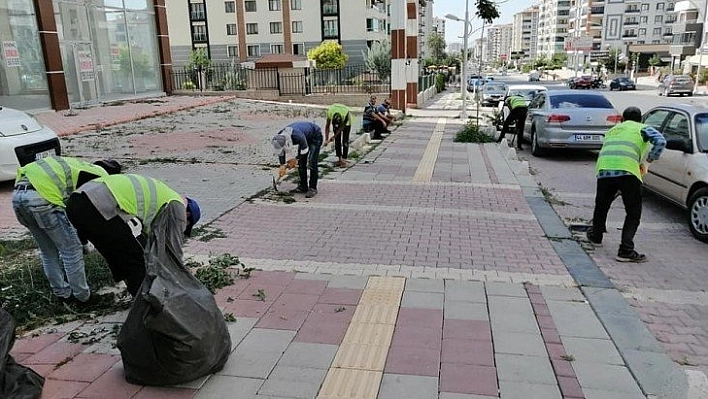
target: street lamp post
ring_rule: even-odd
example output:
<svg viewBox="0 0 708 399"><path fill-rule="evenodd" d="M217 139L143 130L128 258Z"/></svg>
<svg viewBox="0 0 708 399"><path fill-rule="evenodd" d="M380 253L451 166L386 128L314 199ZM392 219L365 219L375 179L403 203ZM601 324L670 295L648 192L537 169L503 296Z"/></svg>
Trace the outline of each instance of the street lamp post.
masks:
<svg viewBox="0 0 708 399"><path fill-rule="evenodd" d="M459 21L464 21L463 48L463 61L461 79L462 111L461 117L465 122L467 119L467 114L466 110L467 106L467 60L468 38L470 29L469 14L469 0L465 0L465 18L463 20L456 16L448 13L445 17L452 20Z"/></svg>
<svg viewBox="0 0 708 399"><path fill-rule="evenodd" d="M705 48L705 32L703 32L701 39L701 44L699 48L698 47L699 55L698 64L696 74L696 78L694 84L693 93L697 95L698 89L698 84L700 77L702 65L704 46Z"/></svg>

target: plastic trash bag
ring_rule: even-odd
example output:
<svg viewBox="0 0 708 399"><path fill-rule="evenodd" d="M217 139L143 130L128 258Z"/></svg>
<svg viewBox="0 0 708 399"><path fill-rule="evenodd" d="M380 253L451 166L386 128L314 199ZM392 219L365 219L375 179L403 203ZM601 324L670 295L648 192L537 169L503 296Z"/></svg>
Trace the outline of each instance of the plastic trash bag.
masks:
<svg viewBox="0 0 708 399"><path fill-rule="evenodd" d="M230 336L223 317L212 295L184 266L182 260L181 239L175 239L175 234L183 234L173 214L181 210L166 206L155 219L146 248L146 276L117 339L117 346L121 353L126 380L134 384L160 386L184 383L221 370L228 359L231 348Z"/></svg>
<svg viewBox="0 0 708 399"><path fill-rule="evenodd" d="M44 382L44 378L31 369L17 363L9 353L15 341L15 324L11 315L3 309L0 309L0 398L7 399L35 399L40 397L42 392Z"/></svg>

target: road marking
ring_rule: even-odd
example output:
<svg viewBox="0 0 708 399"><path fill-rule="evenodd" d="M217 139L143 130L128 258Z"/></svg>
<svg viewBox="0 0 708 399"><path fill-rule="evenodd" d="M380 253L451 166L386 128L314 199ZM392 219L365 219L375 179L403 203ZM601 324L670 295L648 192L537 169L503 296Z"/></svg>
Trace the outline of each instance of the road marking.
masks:
<svg viewBox="0 0 708 399"><path fill-rule="evenodd" d="M429 182L431 181L434 169L441 143L446 123L446 118L439 118L426 148L420 163L413 178L413 181L418 182Z"/></svg>

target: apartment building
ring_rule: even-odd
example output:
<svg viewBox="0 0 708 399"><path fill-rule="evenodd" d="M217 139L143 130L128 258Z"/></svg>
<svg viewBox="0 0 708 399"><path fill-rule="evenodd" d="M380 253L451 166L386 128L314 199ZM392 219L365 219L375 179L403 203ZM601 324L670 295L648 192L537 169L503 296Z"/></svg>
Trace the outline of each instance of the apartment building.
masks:
<svg viewBox="0 0 708 399"><path fill-rule="evenodd" d="M446 21L444 18L434 17L433 20L433 30L437 33L445 37L445 31Z"/></svg>
<svg viewBox="0 0 708 399"><path fill-rule="evenodd" d="M486 58L487 62L496 63L503 63L510 60L513 34L513 24L505 24L501 25L495 25L487 29L486 39L487 43L486 50L487 51Z"/></svg>
<svg viewBox="0 0 708 399"><path fill-rule="evenodd" d="M241 62L252 61L269 54L288 54L305 56L308 50L319 45L323 40L334 40L340 43L349 57L349 64L355 64L363 62L362 53L374 42L388 39L389 33L388 0L241 0L235 1L213 0L171 0L167 2L167 17L170 28L169 35L173 64L178 66L187 64L191 50L204 47L213 62Z"/></svg>
<svg viewBox="0 0 708 399"><path fill-rule="evenodd" d="M527 63L536 59L538 36L539 12L539 6L535 5L521 12L514 15L512 39L512 43L511 47L512 51L520 54L518 60L522 63Z"/></svg>
<svg viewBox="0 0 708 399"><path fill-rule="evenodd" d="M423 59L430 56L431 52L428 43L428 39L431 34L436 32L435 27L435 20L438 19L433 16L433 1L429 0L424 6L419 6L418 11L418 34L419 38L418 43L418 55L420 59Z"/></svg>
<svg viewBox="0 0 708 399"><path fill-rule="evenodd" d="M537 52L538 56L552 57L554 54L564 52L565 39L568 34L568 28L571 0L541 0L539 3L539 16L538 29Z"/></svg>
<svg viewBox="0 0 708 399"><path fill-rule="evenodd" d="M671 65L677 65L677 63L693 55L700 54L700 49L704 48L705 55L706 27L706 21L708 2L705 0L676 1L671 14L671 24L669 28L672 29L671 41L669 45L669 52L671 59Z"/></svg>

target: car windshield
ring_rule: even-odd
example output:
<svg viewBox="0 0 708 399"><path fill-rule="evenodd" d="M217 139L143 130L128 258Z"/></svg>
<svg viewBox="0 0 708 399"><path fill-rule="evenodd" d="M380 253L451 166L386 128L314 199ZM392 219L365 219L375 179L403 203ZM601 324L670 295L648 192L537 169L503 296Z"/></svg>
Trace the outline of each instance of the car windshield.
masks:
<svg viewBox="0 0 708 399"><path fill-rule="evenodd" d="M505 89L506 88L502 85L493 85L487 84L489 85L485 85L484 90L485 92L496 93L503 93Z"/></svg>
<svg viewBox="0 0 708 399"><path fill-rule="evenodd" d="M538 89L511 89L509 93L509 96L518 95L522 95L525 99L529 100L533 99L535 96L539 91Z"/></svg>
<svg viewBox="0 0 708 399"><path fill-rule="evenodd" d="M611 109L613 108L612 104L604 97L600 95L592 95L564 94L562 95L557 95L549 96L551 108L557 109L560 108L588 108Z"/></svg>
<svg viewBox="0 0 708 399"><path fill-rule="evenodd" d="M692 81L690 80L692 79L688 76L677 76L673 79L678 83L684 83Z"/></svg>
<svg viewBox="0 0 708 399"><path fill-rule="evenodd" d="M695 121L697 136L698 147L701 152L708 152L708 114L703 113L695 115Z"/></svg>

